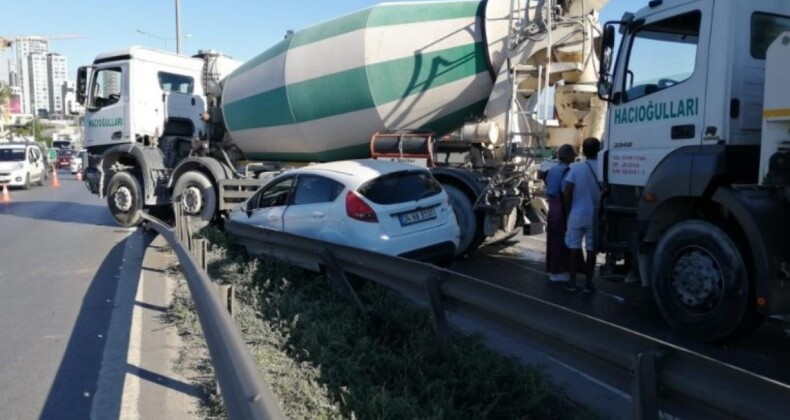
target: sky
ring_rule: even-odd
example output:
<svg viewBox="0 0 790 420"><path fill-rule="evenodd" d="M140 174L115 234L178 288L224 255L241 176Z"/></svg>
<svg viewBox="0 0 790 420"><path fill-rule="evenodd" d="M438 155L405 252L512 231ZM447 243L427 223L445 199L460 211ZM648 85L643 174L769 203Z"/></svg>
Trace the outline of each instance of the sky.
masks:
<svg viewBox="0 0 790 420"><path fill-rule="evenodd" d="M84 35L84 38L51 41L50 50L67 56L69 69L69 79L75 79L76 68L81 65L90 64L99 53L121 49L134 45L142 45L175 51L175 0L29 0L21 1L1 0L4 4L0 11L0 37L10 38L25 35L51 36L65 34ZM220 1L198 0L180 0L181 17L182 53L194 54L200 49L215 49L242 61L250 59L277 43L289 29L296 30L381 3L373 0L224 0ZM625 11L633 11L645 5L648 0L611 0L602 13L601 22L619 19ZM13 58L13 51L5 52L7 58ZM139 30L152 35L140 34Z"/></svg>

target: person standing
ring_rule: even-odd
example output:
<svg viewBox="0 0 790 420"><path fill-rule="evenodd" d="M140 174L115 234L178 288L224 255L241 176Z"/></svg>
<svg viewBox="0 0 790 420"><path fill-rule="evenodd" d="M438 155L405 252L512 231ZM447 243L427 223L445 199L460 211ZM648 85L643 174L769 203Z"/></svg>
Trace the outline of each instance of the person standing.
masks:
<svg viewBox="0 0 790 420"><path fill-rule="evenodd" d="M570 251L570 279L565 288L570 291L576 291L576 276L581 267L586 278L585 284L582 291L586 293L595 293L593 282L596 260L595 245L593 239L593 224L596 202L601 191L601 186L598 179L597 155L602 145L599 140L591 137L584 140L582 147L582 152L586 159L572 164L565 179L563 198L566 213L568 214L565 241ZM583 244L587 251L586 260L582 249Z"/></svg>
<svg viewBox="0 0 790 420"><path fill-rule="evenodd" d="M546 263L550 281L557 282L567 282L571 278L568 269L569 251L565 243L566 225L566 214L563 201L563 181L569 170L569 165L576 159L576 152L570 144L564 144L557 151L557 156L559 163L551 168L546 175L546 194L549 204L549 209L547 219L546 256Z"/></svg>

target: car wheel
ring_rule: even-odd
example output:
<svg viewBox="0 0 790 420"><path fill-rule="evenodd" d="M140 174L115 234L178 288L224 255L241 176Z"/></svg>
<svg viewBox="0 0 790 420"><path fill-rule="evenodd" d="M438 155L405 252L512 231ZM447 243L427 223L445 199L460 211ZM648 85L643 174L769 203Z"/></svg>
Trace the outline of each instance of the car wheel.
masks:
<svg viewBox="0 0 790 420"><path fill-rule="evenodd" d="M206 175L197 171L190 171L183 174L176 183L173 196L175 201L181 204L184 213L193 232L195 232L209 225L214 219L217 209L217 195L213 185Z"/></svg>
<svg viewBox="0 0 790 420"><path fill-rule="evenodd" d="M107 198L108 207L113 218L121 227L133 227L139 225L142 221L142 211L143 207L141 187L137 178L128 172L118 172L113 175L108 185Z"/></svg>
<svg viewBox="0 0 790 420"><path fill-rule="evenodd" d="M671 326L683 336L706 342L715 342L743 332L747 328L752 328L759 324L752 302L748 271L739 248L723 230L713 224L699 220L692 220L675 225L663 234L657 246L653 263L655 270L651 284L653 295L662 314Z"/></svg>
<svg viewBox="0 0 790 420"><path fill-rule="evenodd" d="M26 175L25 182L22 187L25 190L29 190L31 187L31 179L29 171Z"/></svg>
<svg viewBox="0 0 790 420"><path fill-rule="evenodd" d="M460 230L460 241L454 255L459 256L473 251L482 243L483 237L473 206L472 200L459 188L452 185L444 185L444 188L447 193Z"/></svg>
<svg viewBox="0 0 790 420"><path fill-rule="evenodd" d="M43 187L45 183L45 177L46 171L44 170L42 170L40 174L39 179L37 183L38 186L42 186Z"/></svg>

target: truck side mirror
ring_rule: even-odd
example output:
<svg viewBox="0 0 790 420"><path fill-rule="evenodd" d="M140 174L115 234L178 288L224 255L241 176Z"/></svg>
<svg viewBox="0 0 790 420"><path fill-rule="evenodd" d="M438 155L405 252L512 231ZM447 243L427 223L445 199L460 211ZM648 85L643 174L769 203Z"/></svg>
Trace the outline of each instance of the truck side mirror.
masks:
<svg viewBox="0 0 790 420"><path fill-rule="evenodd" d="M611 71L614 53L615 33L614 23L610 22L605 24L603 33L600 56L600 62L598 86L598 94L601 99L607 101L611 101L612 88L613 84L613 77Z"/></svg>
<svg viewBox="0 0 790 420"><path fill-rule="evenodd" d="M77 102L82 105L85 105L87 97L88 67L86 66L82 66L78 68L77 75L76 90L75 94Z"/></svg>

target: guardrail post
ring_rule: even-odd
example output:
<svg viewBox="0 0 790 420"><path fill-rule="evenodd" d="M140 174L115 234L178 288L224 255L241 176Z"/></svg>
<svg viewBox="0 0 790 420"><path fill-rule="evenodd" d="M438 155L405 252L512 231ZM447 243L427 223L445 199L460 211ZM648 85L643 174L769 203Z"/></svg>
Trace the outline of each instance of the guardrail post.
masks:
<svg viewBox="0 0 790 420"><path fill-rule="evenodd" d="M340 268L336 260L329 249L323 248L320 253L320 255L323 261L326 273L330 281L336 289L341 293L353 304L360 310L364 310L364 306L353 288L350 284L345 274Z"/></svg>
<svg viewBox="0 0 790 420"><path fill-rule="evenodd" d="M231 285L223 285L214 283L214 287L216 292L220 299L225 305L230 315L233 317L235 312L235 288Z"/></svg>
<svg viewBox="0 0 790 420"><path fill-rule="evenodd" d="M634 369L635 375L634 379L632 400L634 411L634 418L638 420L657 420L659 412L658 407L658 377L659 363L664 354L656 350L652 350L638 353L634 360Z"/></svg>
<svg viewBox="0 0 790 420"><path fill-rule="evenodd" d="M429 301L432 317L433 328L436 336L443 344L449 342L449 328L445 312L444 313L443 297L441 285L445 278L444 273L437 273L428 278L426 285Z"/></svg>

